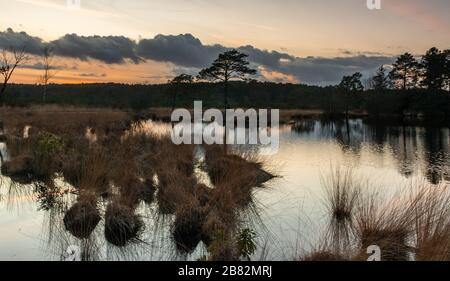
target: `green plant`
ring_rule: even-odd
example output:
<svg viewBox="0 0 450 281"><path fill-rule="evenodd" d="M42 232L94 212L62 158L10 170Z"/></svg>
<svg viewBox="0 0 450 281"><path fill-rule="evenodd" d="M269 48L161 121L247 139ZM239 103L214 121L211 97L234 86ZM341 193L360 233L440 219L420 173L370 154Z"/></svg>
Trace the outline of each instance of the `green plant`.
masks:
<svg viewBox="0 0 450 281"><path fill-rule="evenodd" d="M58 164L57 157L63 153L64 147L64 141L59 137L50 133L44 132L39 134L35 143L32 150L32 162L33 172L36 177L41 178L50 178L57 170Z"/></svg>
<svg viewBox="0 0 450 281"><path fill-rule="evenodd" d="M250 257L254 254L257 248L255 241L255 240L257 236L255 232L253 230L249 229L242 229L238 237L238 244L237 242L239 256L244 258L250 261Z"/></svg>

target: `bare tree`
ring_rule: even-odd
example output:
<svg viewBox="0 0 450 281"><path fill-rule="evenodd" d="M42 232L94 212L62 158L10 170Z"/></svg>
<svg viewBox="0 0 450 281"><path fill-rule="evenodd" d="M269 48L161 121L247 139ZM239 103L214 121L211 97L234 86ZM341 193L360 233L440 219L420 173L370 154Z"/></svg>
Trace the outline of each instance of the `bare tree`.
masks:
<svg viewBox="0 0 450 281"><path fill-rule="evenodd" d="M54 55L50 48L45 48L42 56L43 64L43 74L40 78L40 82L43 86L44 87L42 100L44 104L46 103L47 93L48 86L51 79L54 78L55 74L56 74L53 68Z"/></svg>
<svg viewBox="0 0 450 281"><path fill-rule="evenodd" d="M9 50L4 49L1 51L0 64L0 74L3 78L2 86L0 92L0 104L4 103L4 96L8 83L17 67L26 61L27 57L25 51L25 47L20 50L15 50L17 49Z"/></svg>

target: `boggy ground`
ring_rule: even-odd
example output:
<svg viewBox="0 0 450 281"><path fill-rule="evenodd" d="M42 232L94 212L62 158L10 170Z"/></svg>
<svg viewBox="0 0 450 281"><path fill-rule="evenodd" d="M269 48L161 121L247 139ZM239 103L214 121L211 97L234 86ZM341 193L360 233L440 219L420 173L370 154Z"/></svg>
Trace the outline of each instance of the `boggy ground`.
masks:
<svg viewBox="0 0 450 281"><path fill-rule="evenodd" d="M1 171L3 175L20 184L38 183L35 191L39 199L46 203L46 209L55 210L59 197L65 193L56 182L60 179L71 186L70 191L77 199L65 208L58 208L63 214L62 219L65 230L80 240L88 240L100 223L104 221L104 236L107 242L117 247L124 247L132 243L139 243L146 226L136 210L140 204L156 204L160 215L174 217L171 233L173 242L180 253L192 253L201 241L206 245L208 253L204 258L210 260L237 260L249 257L255 250L253 231L244 228L241 218L242 213L256 213L253 192L254 188L260 188L275 176L263 169L263 165L254 155L234 153L225 154L221 146L202 146L205 156L203 161L196 156L197 147L190 145L175 146L166 131L158 129L154 123L136 121L136 115L120 110L47 107L43 108L13 109L3 107L0 113L0 142L6 142L7 155L2 156ZM196 169L202 170L210 180L204 181L198 177ZM106 208L102 212L99 204L105 204Z"/></svg>
<svg viewBox="0 0 450 281"><path fill-rule="evenodd" d="M160 217L171 218L171 241L179 253L192 253L202 241L207 250L206 260L231 260L248 259L256 251L255 234L242 217L258 216L254 195L255 188L262 188L274 175L265 171L263 163L253 154L244 154L229 150L227 155L220 146L203 146L204 157L198 157L198 147L189 145L175 146L167 135L167 127L150 122L141 122L143 115L108 109L94 109L47 107L46 108L18 109L3 108L0 112L0 142L7 144L7 155L2 155L1 173L19 184L36 183L35 196L43 209L63 214L54 218L60 219L65 231L87 244L100 225L104 224L104 238L110 244L120 248L142 242L140 238L148 229L137 208L143 204L156 206ZM405 187L403 193L390 196L378 191L365 180L358 177L354 171L336 168L322 178L325 195L324 204L328 211L328 227L323 230L321 243L309 251L287 259L306 261L367 260L369 246L378 246L381 250L380 256L382 260L397 261L401 260L450 261L450 186L446 183L436 186L424 182ZM63 207L59 207L60 197L68 192L73 193L76 199ZM61 179L71 188L61 187L59 183ZM95 259L94 255L86 254L83 259ZM199 171L206 175L207 180L199 175Z"/></svg>

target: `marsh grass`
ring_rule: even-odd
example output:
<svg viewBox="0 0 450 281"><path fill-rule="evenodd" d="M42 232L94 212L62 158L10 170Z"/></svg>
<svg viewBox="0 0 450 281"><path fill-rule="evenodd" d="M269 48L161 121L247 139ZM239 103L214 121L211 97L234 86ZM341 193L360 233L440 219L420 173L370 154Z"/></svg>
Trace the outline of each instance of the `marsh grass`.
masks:
<svg viewBox="0 0 450 281"><path fill-rule="evenodd" d="M312 251L306 255L301 257L299 260L305 262L333 262L348 261L348 259L343 256L342 255L331 250L325 248L321 249L320 248Z"/></svg>
<svg viewBox="0 0 450 281"><path fill-rule="evenodd" d="M329 174L320 178L325 192L325 205L330 218L322 245L300 259L303 260L367 260L366 250L369 246L376 245L382 249L382 260L389 261L422 260L449 260L450 246L450 188L447 184L433 185L422 182L415 182L394 194L385 192L356 176L353 170L332 169Z"/></svg>
<svg viewBox="0 0 450 281"><path fill-rule="evenodd" d="M43 130L58 135L84 135L87 127L94 128L99 135L111 131L120 131L127 128L131 122L131 118L128 113L122 111L110 109L72 107L50 106L40 106L38 107L30 107L25 109L13 108L3 108L0 112L0 119L3 120L6 134L18 136L23 136L23 131L26 126L30 126L39 130Z"/></svg>
<svg viewBox="0 0 450 281"><path fill-rule="evenodd" d="M338 221L338 222L351 221L361 192L361 184L352 168L332 168L328 176L321 175L321 183L325 193L325 205L331 215L332 219Z"/></svg>
<svg viewBox="0 0 450 281"><path fill-rule="evenodd" d="M344 252L348 251L353 238L354 224L355 222L354 217L356 208L361 194L362 184L355 172L352 168L332 167L328 175L321 175L321 184L324 191L324 205L327 210L329 218L327 237L331 242L327 244L333 245L333 249L334 255L339 256ZM328 251L321 250L317 253L323 253Z"/></svg>
<svg viewBox="0 0 450 281"><path fill-rule="evenodd" d="M88 198L84 197L83 199L79 199L77 203L76 203L66 212L63 220L66 230L70 232L74 236L80 239L85 239L89 238L97 226L101 219L100 213L97 207L97 204L95 198Z"/></svg>
<svg viewBox="0 0 450 281"><path fill-rule="evenodd" d="M443 184L436 186L432 186L426 183L418 183L414 189L417 190L414 200L415 204L414 213L414 231L413 235L414 239L415 259L419 261L450 261L450 185Z"/></svg>
<svg viewBox="0 0 450 281"><path fill-rule="evenodd" d="M117 202L113 202L108 205L105 214L105 237L108 242L118 247L123 247L130 243L139 241L139 237L144 229L144 224L142 219L139 215L135 214L135 210L129 207Z"/></svg>
<svg viewBox="0 0 450 281"><path fill-rule="evenodd" d="M196 250L202 240L207 247L209 260L238 260L240 255L238 245L241 229L250 228L249 224L258 222L258 214L253 189L261 187L275 176L263 169L264 163L253 154L234 153L225 156L219 146L206 147L205 165L196 167L195 145L174 145L164 128L153 122L129 123L129 114L112 110L102 110L66 109L46 107L41 109L13 110L0 115L7 123L8 148L12 157L6 168L37 176L41 184L39 189L34 190L45 207L54 211L60 195L58 188L52 189L49 183L62 176L78 198L60 210L63 228L75 238L89 242L104 220L104 236L109 244L119 248L125 248L135 243L142 243L140 237L145 229L144 220L138 211L143 204L150 208L157 206L157 217L164 217L171 224L170 235L178 252L189 254ZM199 183L195 168L203 170L214 184L209 186Z"/></svg>

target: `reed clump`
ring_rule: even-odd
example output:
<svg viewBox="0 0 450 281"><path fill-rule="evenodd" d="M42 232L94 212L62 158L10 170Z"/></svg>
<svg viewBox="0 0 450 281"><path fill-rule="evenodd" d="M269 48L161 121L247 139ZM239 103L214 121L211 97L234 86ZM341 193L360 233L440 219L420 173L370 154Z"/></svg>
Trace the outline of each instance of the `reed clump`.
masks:
<svg viewBox="0 0 450 281"><path fill-rule="evenodd" d="M188 205L184 208L179 208L175 215L175 220L173 226L172 235L179 252L190 253L196 249L202 238L202 227L204 223L205 219L205 211L200 205L193 203L196 205Z"/></svg>
<svg viewBox="0 0 450 281"><path fill-rule="evenodd" d="M400 197L389 200L380 196L378 193L374 192L366 196L363 196L358 205L355 217L356 223L355 230L358 243L362 253L365 253L368 247L375 245L381 248L382 254L381 259L387 261L402 261L409 260L411 252L410 241L411 235L413 228L415 203Z"/></svg>
<svg viewBox="0 0 450 281"><path fill-rule="evenodd" d="M221 182L227 180L227 172L233 169L237 170L238 169L245 173L255 186L260 186L274 178L275 176L263 169L262 164L254 155L225 154L222 148L215 146L208 146L206 150L205 163L205 168L208 173L212 183L216 185Z"/></svg>
<svg viewBox="0 0 450 281"><path fill-rule="evenodd" d="M415 204L414 215L414 240L415 260L420 261L450 261L450 185L443 184L436 186L431 186L425 183L417 185L419 190L414 199Z"/></svg>
<svg viewBox="0 0 450 281"><path fill-rule="evenodd" d="M108 242L118 247L123 247L132 241L137 240L140 234L143 230L144 226L142 219L139 215L135 214L135 210L129 207L117 202L111 202L107 207L105 214L105 237Z"/></svg>
<svg viewBox="0 0 450 281"><path fill-rule="evenodd" d="M361 183L357 178L354 172L351 168L341 169L343 168L334 168L328 176L322 176L321 179L322 186L325 192L326 207L331 215L332 220L339 222L346 222L351 223L361 190Z"/></svg>
<svg viewBox="0 0 450 281"><path fill-rule="evenodd" d="M13 158L8 161L4 162L1 167L1 171L2 175L10 178L14 181L20 183L27 184L32 182L33 165L32 163L33 159L28 155L22 155Z"/></svg>
<svg viewBox="0 0 450 281"><path fill-rule="evenodd" d="M2 167L2 171L10 176L14 174L31 174L35 180L51 183L61 178L72 186L71 191L79 198L64 214L63 222L65 229L75 237L86 240L90 237L103 217L100 198L106 207L104 214L105 227L104 236L110 244L122 247L138 240L144 228L144 222L138 212L141 202L150 206L156 199L159 215L173 215L172 237L178 250L185 253L193 252L201 241L206 244L210 253L209 260L239 260L239 234L243 224L243 216L254 212L254 189L262 186L274 176L263 169L263 163L250 155L236 153L228 155L218 146L206 147L206 161L201 167L211 178L213 186L200 184L196 172L195 145L174 145L167 134L149 132L143 123L132 124L127 113L112 110L104 111L74 109L70 111L57 108L43 108L42 110L30 109L23 112L13 111L3 115L8 123L8 151L12 159ZM54 193L43 190L50 185L43 185L40 194L51 202Z"/></svg>
<svg viewBox="0 0 450 281"><path fill-rule="evenodd" d="M66 230L70 232L74 236L80 239L86 239L90 237L90 236L97 226L101 219L99 210L97 209L96 200L91 198L87 199L81 199L70 208L66 213L63 220Z"/></svg>
<svg viewBox="0 0 450 281"><path fill-rule="evenodd" d="M305 262L337 262L348 261L348 259L340 255L341 254L334 253L331 251L324 250L322 251L318 250L320 251L316 251L312 252L305 256L300 258L300 261Z"/></svg>

